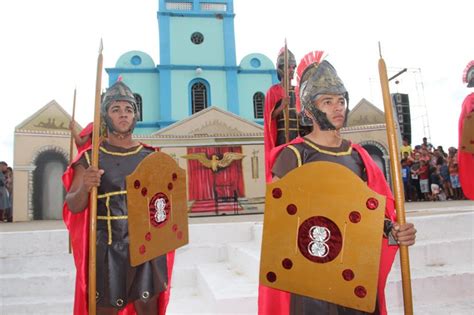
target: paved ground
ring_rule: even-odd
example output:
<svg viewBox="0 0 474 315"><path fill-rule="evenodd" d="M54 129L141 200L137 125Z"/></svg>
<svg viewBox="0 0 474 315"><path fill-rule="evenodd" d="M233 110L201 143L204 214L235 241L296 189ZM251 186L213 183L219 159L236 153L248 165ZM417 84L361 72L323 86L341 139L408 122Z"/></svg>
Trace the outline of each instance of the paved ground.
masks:
<svg viewBox="0 0 474 315"><path fill-rule="evenodd" d="M406 214L408 218L412 216L429 215L474 211L474 201L465 200L461 201L417 202L410 202L405 204ZM65 229L65 226L62 220L42 220L40 221L19 222L9 223L0 223L0 232L26 231L39 230L46 230ZM263 221L263 213L262 215L263 203L258 206L258 213L234 215L205 216L195 217L191 217L189 220L190 224L224 222L246 222L250 221L254 222Z"/></svg>

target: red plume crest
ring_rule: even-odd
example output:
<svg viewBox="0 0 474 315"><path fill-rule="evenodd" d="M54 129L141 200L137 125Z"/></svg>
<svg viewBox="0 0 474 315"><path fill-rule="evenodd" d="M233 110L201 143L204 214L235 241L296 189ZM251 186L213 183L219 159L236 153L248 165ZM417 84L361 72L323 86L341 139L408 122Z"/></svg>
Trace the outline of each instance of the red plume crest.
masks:
<svg viewBox="0 0 474 315"><path fill-rule="evenodd" d="M468 83L468 81L467 76L469 71L473 66L474 68L474 60L470 61L464 70L463 75L463 83Z"/></svg>
<svg viewBox="0 0 474 315"><path fill-rule="evenodd" d="M320 63L324 54L324 51L312 51L304 56L301 60L297 68L297 86L299 86L301 77L305 69L310 65L314 63Z"/></svg>

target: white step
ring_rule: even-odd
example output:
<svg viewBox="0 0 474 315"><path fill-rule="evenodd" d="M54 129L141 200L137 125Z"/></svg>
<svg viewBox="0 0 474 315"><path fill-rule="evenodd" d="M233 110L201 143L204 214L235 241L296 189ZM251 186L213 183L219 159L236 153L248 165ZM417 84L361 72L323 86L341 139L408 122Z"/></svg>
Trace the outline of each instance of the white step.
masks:
<svg viewBox="0 0 474 315"><path fill-rule="evenodd" d="M179 267L180 266L186 267L189 266L194 266L205 263L209 263L225 261L228 259L228 252L225 244L213 243L191 243L178 249L175 254L175 266Z"/></svg>
<svg viewBox="0 0 474 315"><path fill-rule="evenodd" d="M409 248L409 254L410 266L414 268L426 266L452 265L463 264L468 264L474 262L474 238L470 239L448 239L444 241L419 241ZM393 268L400 268L400 263L399 252L397 252L397 256L395 258Z"/></svg>
<svg viewBox="0 0 474 315"><path fill-rule="evenodd" d="M240 314L251 313L256 314L257 308L257 298L258 288L254 280L249 278L239 270L231 267L229 263L216 263L214 264L207 264L198 266L198 287L204 299L212 302L214 306L214 311L221 313L229 313Z"/></svg>
<svg viewBox="0 0 474 315"><path fill-rule="evenodd" d="M1 245L0 258L15 256L30 256L51 255L55 255L59 253L68 253L68 233L64 230L51 230L31 231L9 232L0 232L0 243Z"/></svg>
<svg viewBox="0 0 474 315"><path fill-rule="evenodd" d="M50 253L46 255L32 256L34 255L26 256L16 256L18 255L0 258L1 274L4 275L25 272L32 274L48 272L57 272L64 273L66 272L75 273L75 268L73 256L74 255L66 253Z"/></svg>
<svg viewBox="0 0 474 315"><path fill-rule="evenodd" d="M461 300L457 301L454 301L450 303L438 303L420 304L415 302L413 306L414 314L421 315L472 315L474 308L474 300ZM391 315L404 315L404 311L403 306L393 308L389 308L387 312Z"/></svg>
<svg viewBox="0 0 474 315"><path fill-rule="evenodd" d="M413 300L421 304L427 304L431 302L442 303L448 303L454 300L463 300L465 301L474 300L474 267L471 263L461 265L449 266L436 266L416 268L411 268L411 283ZM395 268L390 273L386 289L386 296L391 296L390 301L387 301L388 305L396 307L403 304L403 299L401 277L401 272Z"/></svg>
<svg viewBox="0 0 474 315"><path fill-rule="evenodd" d="M73 295L75 282L75 274L67 272L65 273L58 272L54 273L37 273L33 274L27 273L4 275L0 275L0 297L4 298L9 297L20 297L24 296L37 297L70 297Z"/></svg>
<svg viewBox="0 0 474 315"><path fill-rule="evenodd" d="M9 315L69 315L73 313L73 297L68 298L54 297L51 298L25 297L19 298L3 298L0 305L0 314Z"/></svg>
<svg viewBox="0 0 474 315"><path fill-rule="evenodd" d="M229 258L229 263L232 268L238 268L239 270L250 278L255 280L256 283L258 283L259 274L260 254L260 246L254 242L241 242L239 243L231 243L227 245L228 254Z"/></svg>

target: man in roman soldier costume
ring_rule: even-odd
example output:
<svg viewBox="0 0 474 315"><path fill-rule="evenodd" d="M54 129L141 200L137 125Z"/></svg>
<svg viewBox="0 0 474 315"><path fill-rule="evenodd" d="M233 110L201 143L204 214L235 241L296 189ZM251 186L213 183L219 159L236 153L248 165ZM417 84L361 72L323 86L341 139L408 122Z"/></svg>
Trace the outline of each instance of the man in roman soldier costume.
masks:
<svg viewBox="0 0 474 315"><path fill-rule="evenodd" d="M77 271L74 314L87 314L88 283L87 278L89 224L89 194L93 186L98 187L97 210L96 267L96 298L97 314L165 314L169 296L171 271L174 257L173 252L157 257L133 267L130 262L129 236L126 176L132 173L141 161L156 150L132 139L132 133L138 118L137 105L132 91L122 82L118 81L108 89L103 96L101 107L101 120L106 126L108 136L99 146L99 168L90 166L91 148L81 151L63 175L63 179L67 192L63 214L65 222L70 232Z"/></svg>
<svg viewBox="0 0 474 315"><path fill-rule="evenodd" d="M459 166L459 178L464 195L469 199L474 200L474 176L473 178L474 170L474 93L471 93L464 99L459 120L459 150L458 154ZM468 88L474 88L474 59L466 67L463 74L463 82L466 83Z"/></svg>
<svg viewBox="0 0 474 315"><path fill-rule="evenodd" d="M292 52L288 50L288 68L286 72L285 67L285 47L280 50L276 63L277 71L277 75L280 82L270 87L266 94L264 109L264 131L265 159L267 162L271 151L274 147L281 145L295 139L298 135L298 122L297 118L299 110L294 89L291 85L291 81L293 78L296 67L296 61ZM285 108L288 108L288 141L286 138L285 129ZM288 73L289 95L285 95L285 73ZM271 179L271 168L266 161L266 172L267 181Z"/></svg>
<svg viewBox="0 0 474 315"><path fill-rule="evenodd" d="M343 166L349 170L350 175L356 174L362 181L362 186L366 185L385 199L385 222L382 213L379 222L383 222L383 235L378 277L378 282L374 279L376 303L374 314L386 314L386 309L384 291L387 277L392 265L399 244L408 246L414 244L416 231L412 223L400 225L395 222L394 200L392 194L383 174L367 152L360 146L342 138L339 131L345 124L349 110L348 105L349 99L347 91L333 66L325 60L321 61L313 53L309 53L302 60L298 68L298 81L303 123L312 124L313 128L311 132L303 137L298 137L288 144L275 148L271 153L269 165L273 176L273 183L278 184L279 180L292 170L310 162L332 162ZM261 285L259 292L259 314L369 314L363 311L294 293L287 292ZM292 264L287 264L283 260L283 268L295 270L295 259L299 259L295 253ZM316 280L325 275L310 275L316 281L307 286L320 286ZM318 199L313 199L301 203L319 205ZM324 178L314 178L314 181L328 181ZM275 281L276 276L272 279L266 275L270 282ZM331 296L341 294L340 292L332 292ZM353 187L340 187L342 191ZM337 198L338 193L334 191L334 197ZM295 214L296 208L293 204L293 210ZM333 168L341 168L337 164ZM279 194L274 198L281 198ZM290 200L286 202L298 203ZM299 243L299 231L297 240Z"/></svg>

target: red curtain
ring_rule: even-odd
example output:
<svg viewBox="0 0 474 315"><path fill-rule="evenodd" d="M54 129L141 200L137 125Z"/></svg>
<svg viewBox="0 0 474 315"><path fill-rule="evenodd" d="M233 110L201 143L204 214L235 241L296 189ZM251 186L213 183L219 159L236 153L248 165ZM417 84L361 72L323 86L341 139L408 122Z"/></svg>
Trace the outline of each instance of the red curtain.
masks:
<svg viewBox="0 0 474 315"><path fill-rule="evenodd" d="M232 197L235 191L238 197L244 197L244 187L242 171L242 160L233 161L229 166L214 173L211 169L205 167L198 160L188 160L188 168L189 200L212 200L215 198L214 189L215 189L219 197ZM241 147L192 147L187 150L188 154L205 152L209 160L213 155L217 155L221 160L225 152L231 152L242 153Z"/></svg>

